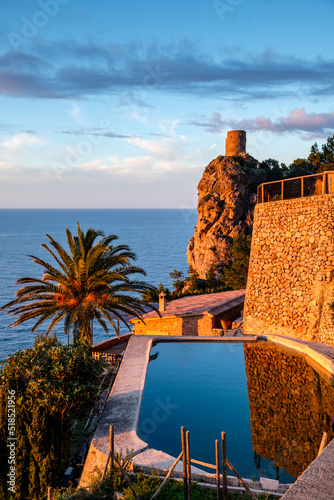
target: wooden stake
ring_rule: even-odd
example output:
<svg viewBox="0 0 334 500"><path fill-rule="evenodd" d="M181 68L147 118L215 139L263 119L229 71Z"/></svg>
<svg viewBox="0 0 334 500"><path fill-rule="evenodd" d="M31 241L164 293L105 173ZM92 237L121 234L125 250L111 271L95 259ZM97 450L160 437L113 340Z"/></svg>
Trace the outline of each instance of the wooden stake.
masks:
<svg viewBox="0 0 334 500"><path fill-rule="evenodd" d="M159 487L158 489L153 496L151 500L154 500L160 493L163 488L167 482L173 471L175 467L182 457L182 451L180 454L173 464L169 470L169 471L162 483Z"/></svg>
<svg viewBox="0 0 334 500"><path fill-rule="evenodd" d="M191 500L191 465L190 446L190 434L188 430L186 433L186 438L187 458L187 469L188 489L188 500Z"/></svg>
<svg viewBox="0 0 334 500"><path fill-rule="evenodd" d="M216 464L216 473L217 491L217 500L220 500L220 468L219 449L219 443L217 439L215 442Z"/></svg>
<svg viewBox="0 0 334 500"><path fill-rule="evenodd" d="M226 459L227 464L228 466L242 484L248 494L253 500L257 500L257 498L251 491L243 479L238 473L228 459Z"/></svg>
<svg viewBox="0 0 334 500"><path fill-rule="evenodd" d="M328 437L327 432L323 432L323 434L321 442L318 453L318 457L319 456L327 445L327 443Z"/></svg>
<svg viewBox="0 0 334 500"><path fill-rule="evenodd" d="M110 457L111 455L110 464L110 471L113 472L114 466L114 426L112 425L110 425L109 434L109 438L110 444L109 442L110 452Z"/></svg>
<svg viewBox="0 0 334 500"><path fill-rule="evenodd" d="M129 479L124 469L121 464L114 455L113 458L117 465L120 469L122 474L123 474L124 478L126 481L135 498L135 500L140 500L134 489L132 484Z"/></svg>
<svg viewBox="0 0 334 500"><path fill-rule="evenodd" d="M186 444L185 429L183 425L181 428L181 434L182 450L183 470L183 476L184 496L184 500L188 500L188 494L187 473L187 455Z"/></svg>
<svg viewBox="0 0 334 500"><path fill-rule="evenodd" d="M52 488L50 487L48 487L48 500L52 500Z"/></svg>
<svg viewBox="0 0 334 500"><path fill-rule="evenodd" d="M222 431L221 435L222 441L222 464L223 484L223 500L227 500L228 496L227 481L227 474L226 453L226 433Z"/></svg>

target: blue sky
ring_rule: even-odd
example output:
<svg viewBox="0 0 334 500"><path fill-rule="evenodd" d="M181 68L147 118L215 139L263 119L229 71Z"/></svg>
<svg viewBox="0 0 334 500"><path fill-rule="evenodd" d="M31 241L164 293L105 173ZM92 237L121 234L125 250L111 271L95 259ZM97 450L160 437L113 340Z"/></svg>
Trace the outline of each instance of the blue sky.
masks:
<svg viewBox="0 0 334 500"><path fill-rule="evenodd" d="M11 0L0 5L0 208L195 208L197 204L197 185L205 167L212 159L224 153L227 130L242 129L247 130L247 151L260 161L270 157L285 163L307 156L313 143L323 144L334 131L334 62L332 53L334 4L332 0L307 1L235 0L151 1L115 0Z"/></svg>

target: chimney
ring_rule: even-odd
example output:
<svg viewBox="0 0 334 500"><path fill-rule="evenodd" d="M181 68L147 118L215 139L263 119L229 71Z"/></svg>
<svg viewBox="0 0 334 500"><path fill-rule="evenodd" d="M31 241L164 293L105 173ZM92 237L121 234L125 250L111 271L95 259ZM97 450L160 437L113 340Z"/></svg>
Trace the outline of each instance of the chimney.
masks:
<svg viewBox="0 0 334 500"><path fill-rule="evenodd" d="M162 291L159 295L159 310L160 312L164 312L166 309L166 294Z"/></svg>

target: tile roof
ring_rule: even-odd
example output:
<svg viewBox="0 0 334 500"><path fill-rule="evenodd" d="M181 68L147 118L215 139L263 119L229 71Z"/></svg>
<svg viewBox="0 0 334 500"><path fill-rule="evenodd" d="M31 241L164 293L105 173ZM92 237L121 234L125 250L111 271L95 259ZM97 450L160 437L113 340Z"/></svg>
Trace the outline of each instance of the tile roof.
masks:
<svg viewBox="0 0 334 500"><path fill-rule="evenodd" d="M165 311L161 312L161 317L179 316L179 317L199 315L200 314L207 313L213 316L219 315L223 312L232 308L243 304L245 296L245 290L239 290L235 291L230 291L190 296L168 302L167 302ZM151 319L160 317L154 310L143 315L143 319Z"/></svg>

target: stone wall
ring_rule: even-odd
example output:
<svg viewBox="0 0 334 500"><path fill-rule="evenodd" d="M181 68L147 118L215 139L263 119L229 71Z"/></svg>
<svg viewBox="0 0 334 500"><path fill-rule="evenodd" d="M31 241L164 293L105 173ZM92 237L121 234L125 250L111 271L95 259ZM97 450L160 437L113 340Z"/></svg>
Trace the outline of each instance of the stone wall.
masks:
<svg viewBox="0 0 334 500"><path fill-rule="evenodd" d="M249 403L251 418L251 432L253 448L258 457L259 466L262 457L272 461L275 465L283 467L287 472L295 477L302 473L317 455L323 432L327 432L329 441L334 438L334 387L313 368L308 364L305 358L296 355L285 349L280 349L267 342L261 342L256 344L244 343L244 349Z"/></svg>
<svg viewBox="0 0 334 500"><path fill-rule="evenodd" d="M317 340L334 346L334 329L331 314L330 304L334 299L334 195L319 196L260 204L255 208L252 244L244 313L244 325L245 333L254 334L272 333L295 336L308 340Z"/></svg>
<svg viewBox="0 0 334 500"><path fill-rule="evenodd" d="M150 319L146 319L144 323L139 320L133 320L134 328L133 333L137 335L152 335L156 334L165 335L169 335L182 336L182 318L174 316L170 316L172 317L167 317Z"/></svg>
<svg viewBox="0 0 334 500"><path fill-rule="evenodd" d="M145 319L145 324L138 320L133 320L134 328L134 334L139 335L158 335L191 336L208 336L212 335L213 320L212 316L205 314L191 316L179 317L174 316L168 317L149 319Z"/></svg>

